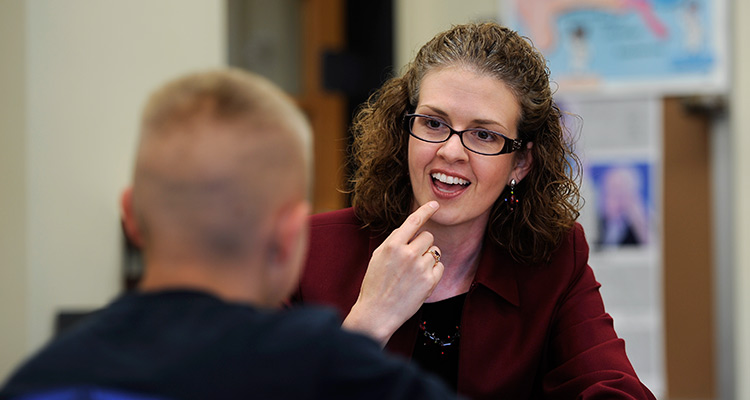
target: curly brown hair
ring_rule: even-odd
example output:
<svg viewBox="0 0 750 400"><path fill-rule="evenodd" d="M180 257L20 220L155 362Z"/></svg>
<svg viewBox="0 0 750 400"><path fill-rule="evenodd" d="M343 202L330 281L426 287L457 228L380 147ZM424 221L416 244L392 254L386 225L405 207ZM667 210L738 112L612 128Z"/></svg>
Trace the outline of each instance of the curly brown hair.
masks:
<svg viewBox="0 0 750 400"><path fill-rule="evenodd" d="M519 136L525 143L532 142L531 150L525 147L513 155L528 151L532 153L533 162L530 172L514 189L520 201L512 212L505 204L502 194L493 205L486 233L497 243L508 250L515 259L522 262L537 262L547 260L574 224L579 214L580 202L578 183L581 168L579 160L573 152L571 139L563 127L561 112L553 100L546 60L530 42L513 31L494 23L458 25L436 36L421 48L403 76L390 79L361 107L354 120L352 154L356 168L352 180L352 202L357 214L367 225L376 230L389 231L400 226L411 211L413 197L408 171L407 152L409 136L403 125L404 115L417 107L421 81L428 72L447 67L458 66L495 77L506 84L520 104L521 112L517 128Z"/></svg>

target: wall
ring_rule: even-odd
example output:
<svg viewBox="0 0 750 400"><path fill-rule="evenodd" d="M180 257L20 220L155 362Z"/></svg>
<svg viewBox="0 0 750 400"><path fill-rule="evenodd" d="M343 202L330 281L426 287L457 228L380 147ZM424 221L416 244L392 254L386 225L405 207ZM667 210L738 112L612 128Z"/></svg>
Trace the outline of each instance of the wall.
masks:
<svg viewBox="0 0 750 400"><path fill-rule="evenodd" d="M417 50L436 34L447 29L456 24L479 21L496 20L499 12L499 0L472 0L471 2L450 0L394 0L395 26L395 43L394 47L396 71L399 72L402 67L413 58Z"/></svg>
<svg viewBox="0 0 750 400"><path fill-rule="evenodd" d="M0 134L0 333L0 380L7 374L11 362L19 359L24 355L27 330L27 299L28 287L26 279L26 226L25 222L26 208L26 176L25 99L24 87L25 75L25 50L23 45L25 33L24 0L5 0L0 5L0 53L2 57L0 64Z"/></svg>
<svg viewBox="0 0 750 400"><path fill-rule="evenodd" d="M734 216L735 272L735 348L736 360L735 365L736 399L750 399L750 356L750 245L750 180L750 88L750 48L746 40L750 35L750 3L745 0L735 0L731 2L733 19L733 42L732 47L734 55L730 116L730 125L732 132L734 171L730 178L733 183Z"/></svg>
<svg viewBox="0 0 750 400"><path fill-rule="evenodd" d="M7 76L18 78L15 93L2 93L3 102L21 99L17 115L25 116L8 129L15 149L26 146L15 166L22 166L1 189L13 189L13 219L1 227L3 246L24 249L11 258L3 255L2 264L21 265L1 285L14 289L15 307L26 308L26 315L7 319L4 308L2 349L18 349L0 357L0 379L18 359L18 353L27 353L47 340L52 333L54 316L62 309L89 309L101 306L117 294L121 284L121 238L118 207L119 193L129 180L140 109L148 93L165 80L194 69L225 65L225 2L203 0L115 1L79 0L26 0L0 3L0 14L5 18L17 17L13 38L2 37L13 43L7 46L25 54L2 58L15 60L9 65L26 69ZM5 236L21 235L21 239L6 242ZM8 195L3 195L3 209Z"/></svg>

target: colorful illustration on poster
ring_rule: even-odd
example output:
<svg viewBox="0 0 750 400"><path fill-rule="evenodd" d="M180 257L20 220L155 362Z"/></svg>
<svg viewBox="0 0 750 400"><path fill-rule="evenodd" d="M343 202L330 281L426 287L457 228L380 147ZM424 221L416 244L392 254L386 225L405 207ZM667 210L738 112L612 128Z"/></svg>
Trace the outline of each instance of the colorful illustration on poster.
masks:
<svg viewBox="0 0 750 400"><path fill-rule="evenodd" d="M723 90L725 71L724 52L720 47L724 27L716 26L725 0L509 0L505 2L510 25L531 39L546 55L554 78L563 90L615 88L621 90L640 88L649 91L678 92L682 90Z"/></svg>

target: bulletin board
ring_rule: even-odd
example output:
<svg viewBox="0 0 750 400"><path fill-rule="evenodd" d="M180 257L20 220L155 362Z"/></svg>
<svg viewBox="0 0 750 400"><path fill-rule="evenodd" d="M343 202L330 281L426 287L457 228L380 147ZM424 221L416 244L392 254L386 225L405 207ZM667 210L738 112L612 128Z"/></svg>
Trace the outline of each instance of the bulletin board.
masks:
<svg viewBox="0 0 750 400"><path fill-rule="evenodd" d="M662 191L664 177L662 159L663 112L661 99L649 96L584 97L558 96L556 101L565 114L564 125L576 144L575 150L583 165L581 193L585 201L579 220L584 228L590 247L589 262L601 287L600 291L607 311L614 318L616 333L625 340L627 353L640 379L659 397L666 392L664 309L662 234L663 230Z"/></svg>

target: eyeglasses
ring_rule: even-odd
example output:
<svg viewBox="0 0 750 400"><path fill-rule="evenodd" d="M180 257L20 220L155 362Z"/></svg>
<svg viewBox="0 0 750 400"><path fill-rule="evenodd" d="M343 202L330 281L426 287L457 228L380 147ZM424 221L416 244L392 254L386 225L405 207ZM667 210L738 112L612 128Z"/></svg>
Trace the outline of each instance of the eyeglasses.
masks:
<svg viewBox="0 0 750 400"><path fill-rule="evenodd" d="M445 122L438 118L420 114L406 114L405 119L411 136L428 143L442 143L448 141L453 134L457 134L459 137L463 146L470 151L478 154L491 156L510 153L520 149L523 145L522 139L512 139L500 133L486 129L476 128L459 131L455 130Z"/></svg>

